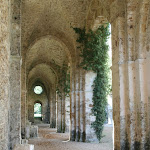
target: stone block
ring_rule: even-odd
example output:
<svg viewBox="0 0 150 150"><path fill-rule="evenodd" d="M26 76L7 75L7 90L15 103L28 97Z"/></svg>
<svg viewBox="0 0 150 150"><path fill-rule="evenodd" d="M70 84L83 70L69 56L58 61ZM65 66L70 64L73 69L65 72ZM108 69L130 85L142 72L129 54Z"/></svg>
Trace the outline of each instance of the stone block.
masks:
<svg viewBox="0 0 150 150"><path fill-rule="evenodd" d="M85 78L85 91L93 91L93 87L92 86L95 79L97 75L97 74L91 71L90 71L86 73Z"/></svg>
<svg viewBox="0 0 150 150"><path fill-rule="evenodd" d="M31 138L36 137L38 137L38 126L31 126L30 129L30 136Z"/></svg>
<svg viewBox="0 0 150 150"><path fill-rule="evenodd" d="M15 145L15 146L13 150L34 150L34 145L24 144L19 144Z"/></svg>
<svg viewBox="0 0 150 150"><path fill-rule="evenodd" d="M38 137L38 126L27 126L25 130L26 132L26 139L33 138L34 137Z"/></svg>
<svg viewBox="0 0 150 150"><path fill-rule="evenodd" d="M27 126L31 126L31 122L27 121L26 124Z"/></svg>
<svg viewBox="0 0 150 150"><path fill-rule="evenodd" d="M28 140L26 139L22 139L21 142L21 144L28 144Z"/></svg>
<svg viewBox="0 0 150 150"><path fill-rule="evenodd" d="M30 137L30 126L27 126L25 130L26 132L26 138L29 139Z"/></svg>

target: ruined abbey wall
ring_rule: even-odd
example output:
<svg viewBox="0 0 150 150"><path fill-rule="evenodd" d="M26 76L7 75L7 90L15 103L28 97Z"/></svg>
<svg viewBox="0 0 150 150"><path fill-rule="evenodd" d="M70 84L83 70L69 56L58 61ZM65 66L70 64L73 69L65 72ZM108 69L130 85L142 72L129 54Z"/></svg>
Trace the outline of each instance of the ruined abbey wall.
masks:
<svg viewBox="0 0 150 150"><path fill-rule="evenodd" d="M9 34L9 5L8 1L3 0L1 1L0 10L0 21L1 19L0 28L0 80L0 102L0 150L7 150L8 148L8 126L9 122L8 118L9 114L9 59L10 53Z"/></svg>
<svg viewBox="0 0 150 150"><path fill-rule="evenodd" d="M45 89L43 87L43 92L40 94L39 95L34 93L34 87L36 86L31 86L33 87L29 90L28 95L28 108L27 106L28 110L27 109L28 113L28 120L33 123L36 123L36 120L34 118L34 104L36 103L40 103L42 106L42 116L43 120L40 122L43 123L41 122L46 123L50 123L50 99L47 97Z"/></svg>
<svg viewBox="0 0 150 150"><path fill-rule="evenodd" d="M149 69L150 59L149 51L150 47L149 43L150 23L150 0L127 0L83 0L81 1L77 0L71 1L67 0L63 1L57 0L44 1L38 0L29 1L25 0L20 1L16 0L7 1L1 0L0 9L0 17L1 21L0 26L0 56L0 76L1 80L0 97L0 150L5 150L12 149L15 144L21 144L21 135L25 130L28 119L28 103L30 100L28 88L38 80L42 82L50 94L50 117L51 127L55 127L57 117L57 123L61 120L60 124L66 125L70 132L70 139L73 141L96 141L95 134L91 128L91 124L95 118L91 113L92 103L92 89L91 87L94 76L93 72L87 72L77 66L81 61L79 56L79 52L76 48L76 40L77 36L74 32L71 27L83 27L95 29L100 25L106 22L111 23L112 29L112 71L113 81L112 85L113 103L114 135L114 150L127 149L149 149L149 138L150 128L149 130L150 116L149 100L150 94L150 81L149 77L150 73ZM58 66L61 68L64 62L70 66L71 78L71 85L70 100L59 101L56 97L56 88L59 75ZM65 119L65 114L68 114L66 105L70 105L70 127L68 127L68 115ZM56 104L58 112L56 117Z"/></svg>

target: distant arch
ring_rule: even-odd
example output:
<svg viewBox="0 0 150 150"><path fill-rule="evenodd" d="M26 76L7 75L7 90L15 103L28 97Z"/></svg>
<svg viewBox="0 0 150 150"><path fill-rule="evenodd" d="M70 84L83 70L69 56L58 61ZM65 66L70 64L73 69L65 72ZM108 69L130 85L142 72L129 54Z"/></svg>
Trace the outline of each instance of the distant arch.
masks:
<svg viewBox="0 0 150 150"><path fill-rule="evenodd" d="M42 121L42 105L41 101L38 100L34 102L34 120L37 120Z"/></svg>

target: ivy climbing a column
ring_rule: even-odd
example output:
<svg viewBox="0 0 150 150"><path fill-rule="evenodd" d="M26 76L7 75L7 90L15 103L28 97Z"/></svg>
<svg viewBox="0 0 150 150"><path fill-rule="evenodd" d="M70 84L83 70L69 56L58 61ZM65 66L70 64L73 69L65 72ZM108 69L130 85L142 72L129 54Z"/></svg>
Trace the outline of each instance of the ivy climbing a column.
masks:
<svg viewBox="0 0 150 150"><path fill-rule="evenodd" d="M106 119L106 115L107 97L110 91L109 76L109 57L108 53L109 47L107 43L110 34L109 29L109 24L105 25L107 26L102 25L95 31L89 30L89 32L86 32L85 28L81 29L79 28L73 28L75 32L79 35L78 39L76 40L80 45L81 46L76 48L80 49L80 51L82 59L80 66L84 69L88 71L91 70L97 74L93 84L93 106L92 110L93 114L96 118L95 122L93 122L92 126L94 129L98 139L100 141L102 137L102 134L104 123Z"/></svg>
<svg viewBox="0 0 150 150"><path fill-rule="evenodd" d="M56 91L58 95L62 100L63 96L64 94L64 97L69 96L70 90L70 72L69 68L67 64L63 63L63 66L61 67L57 66L58 71L59 69L59 74L57 87Z"/></svg>

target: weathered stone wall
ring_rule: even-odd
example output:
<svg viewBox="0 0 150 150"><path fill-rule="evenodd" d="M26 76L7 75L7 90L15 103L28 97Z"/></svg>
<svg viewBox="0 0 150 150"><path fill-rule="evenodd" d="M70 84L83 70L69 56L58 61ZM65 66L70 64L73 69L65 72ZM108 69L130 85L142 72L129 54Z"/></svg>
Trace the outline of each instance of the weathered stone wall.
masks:
<svg viewBox="0 0 150 150"><path fill-rule="evenodd" d="M70 98L69 96L67 97L64 96L64 93L61 99L58 94L57 97L57 132L59 133L63 133L71 131L69 130L70 126Z"/></svg>
<svg viewBox="0 0 150 150"><path fill-rule="evenodd" d="M23 140L25 137L25 130L27 118L26 116L27 114L27 94L26 83L27 85L26 80L26 68L24 60L22 60L21 71L21 135Z"/></svg>
<svg viewBox="0 0 150 150"><path fill-rule="evenodd" d="M65 103L65 132L68 132L69 134L70 128L70 96L68 96L67 98L66 96Z"/></svg>
<svg viewBox="0 0 150 150"><path fill-rule="evenodd" d="M1 19L0 26L0 150L8 150L8 128L9 122L8 124L9 106L9 56L10 52L9 33L9 2L5 0L1 0L0 3L0 21Z"/></svg>
<svg viewBox="0 0 150 150"><path fill-rule="evenodd" d="M101 24L107 20L111 23L112 29L112 56L113 64L112 68L113 76L113 108L114 130L114 149L149 149L149 110L149 91L149 78L148 80L149 72L149 39L149 35L148 37L149 29L148 18L150 5L148 0L140 1L135 0L126 2L122 0L122 1L115 0L110 2L109 7L101 8L107 5L108 1L103 2L104 6L100 5L100 1L95 1L93 0L91 4L91 8L88 15L87 26L92 28Z"/></svg>
<svg viewBox="0 0 150 150"><path fill-rule="evenodd" d="M73 82L71 85L71 97L70 104L71 110L70 108L71 120L70 134L70 138L72 141L89 142L98 142L95 132L91 125L95 120L95 115L94 117L91 110L93 106L92 98L93 94L93 87L92 87L96 74L92 72L86 72L82 69L76 69L74 73L73 71L74 76L73 74L72 78Z"/></svg>
<svg viewBox="0 0 150 150"><path fill-rule="evenodd" d="M37 103L41 103L42 107L42 115L43 121L42 119L41 123L50 123L50 100L47 95L44 87L42 85L43 91L41 94L38 94L34 93L34 88L36 85L35 83L30 90L29 88L28 95L28 111L27 109L28 113L28 120L33 123L37 123L35 119L34 118L34 104ZM36 84L39 85L41 84Z"/></svg>
<svg viewBox="0 0 150 150"><path fill-rule="evenodd" d="M29 1L23 0L22 11L22 44L20 40L20 1L12 0L11 19L11 36L10 40L11 44L10 87L10 107L10 142L12 147L16 143L20 142L20 42L22 45L23 66L22 71L24 75L22 81L22 109L22 127L24 127L25 121L23 118L25 111L26 104L25 97L26 88L24 84L29 81L29 85L35 77L39 78L45 82L57 84L53 82L54 78L49 79L54 75L48 66L50 66L56 71L56 67L53 62L54 61L61 66L59 62L67 61L71 63L71 80L70 119L71 117L70 134L71 140L82 141L93 141L93 135L91 128L91 123L95 118L91 115L92 97L92 92L85 87L87 79L87 75L83 70L78 68L78 65L80 61L78 52L76 50L76 35L70 27L70 23L74 27L83 27L86 20L86 27L94 29L100 24L109 21L112 26L112 40L113 64L112 68L113 74L113 107L114 129L114 150L125 149L149 149L149 119L150 121L149 94L150 89L149 72L149 29L149 0L144 0L140 1L134 0L85 0L81 1L77 0L71 1L62 1L58 0L54 1ZM57 125L62 124L60 128L64 128L65 118L65 105L65 101L57 99L57 105L58 109L57 116ZM2 33L2 37L6 38L8 27L7 21L8 13L7 7L3 7L3 5L7 6L7 3L2 0L0 9L7 10L0 13L4 21L0 26L2 26L0 34ZM0 65L3 67L8 65L8 51L2 51L2 56L5 55L7 59L2 59ZM6 68L2 76L2 85L6 82L2 89L8 84L7 81L8 70ZM3 147L6 147L7 137L3 136L0 136ZM8 106L7 93L1 98L7 100L2 103L2 106ZM0 128L2 128L2 134L5 133L4 128L7 121L2 120L2 125L0 122ZM8 50L7 43L4 39L1 43L3 48ZM55 95L54 90L51 96L53 106L55 107ZM25 80L26 77L32 69L34 70L31 74L29 79ZM38 68L38 64L45 64ZM55 120L55 113L51 120ZM55 109L51 109L51 113L55 111ZM49 38L42 38L51 35ZM7 119L7 111L5 114ZM2 110L1 116L4 111ZM52 58L50 57L54 54ZM7 92L8 85L6 89Z"/></svg>
<svg viewBox="0 0 150 150"><path fill-rule="evenodd" d="M149 144L147 144L149 140L147 133L149 133L148 124L148 110L147 79L147 73L145 55L145 50L146 46L144 41L146 41L145 36L146 32L147 20L146 21L148 9L149 8L148 1L142 2L137 3L135 0L131 2L127 3L127 27L126 24L126 17L120 17L116 19L112 22L113 42L113 53L114 57L113 62L113 89L114 111L115 145L115 149L149 149ZM116 103L119 104L117 107ZM120 111L116 111L120 109ZM124 32L127 31L127 33Z"/></svg>
<svg viewBox="0 0 150 150"><path fill-rule="evenodd" d="M50 95L50 127L52 128L56 128L56 89L54 86L51 90Z"/></svg>
<svg viewBox="0 0 150 150"><path fill-rule="evenodd" d="M70 119L71 117L70 124L70 140L75 141L79 141L84 142L89 139L86 139L86 125L90 125L88 124L86 124L86 108L85 91L85 71L82 69L77 68L74 66L72 70L71 81L71 90L70 107ZM79 63L81 61L78 61L78 65Z"/></svg>
<svg viewBox="0 0 150 150"><path fill-rule="evenodd" d="M89 142L94 142L92 141L96 142L96 141L98 142L94 129L92 128L92 124L95 120L95 116L93 115L91 110L93 106L92 97L93 99L93 88L92 86L96 76L96 74L91 71L87 72L86 71L85 78L85 109L86 125L86 141Z"/></svg>
<svg viewBox="0 0 150 150"><path fill-rule="evenodd" d="M20 144L21 142L21 1L13 0L11 1L10 2L11 6L10 11L11 16L10 21L10 31L11 29L10 36L10 103L9 120L10 128L9 126L10 131L9 135L10 143L10 149L12 149L13 148L15 144Z"/></svg>
<svg viewBox="0 0 150 150"><path fill-rule="evenodd" d="M56 98L57 100L57 132L59 133L63 132L62 129L62 118L61 120L62 116L61 115L62 109L61 104L62 100L57 94Z"/></svg>
<svg viewBox="0 0 150 150"><path fill-rule="evenodd" d="M60 97L57 93L57 132L60 133L65 133L65 97L63 91L62 93L62 97Z"/></svg>

